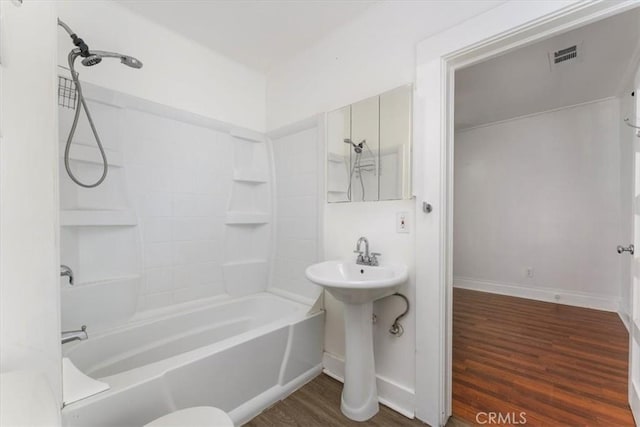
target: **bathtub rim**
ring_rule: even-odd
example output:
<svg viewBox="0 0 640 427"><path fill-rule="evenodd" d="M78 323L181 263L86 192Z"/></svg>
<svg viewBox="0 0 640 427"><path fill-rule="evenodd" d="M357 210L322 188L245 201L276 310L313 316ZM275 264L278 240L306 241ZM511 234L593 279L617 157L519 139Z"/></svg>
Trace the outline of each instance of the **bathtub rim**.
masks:
<svg viewBox="0 0 640 427"><path fill-rule="evenodd" d="M238 345L262 335L276 332L282 329L287 329L287 334L291 334L291 329L295 324L304 322L316 317L325 317L325 311L321 310L303 314L296 319L290 319L287 323L276 325L266 325L236 336L247 335L238 340L231 339L200 348L194 351L206 349L211 350L202 354L196 354L189 352L160 361L153 369L144 369L156 364L148 365L108 377L104 377L99 380L109 383L110 389L92 396L62 406L62 426L70 425L65 419L71 419L75 411L138 386L157 381L163 381L163 376L169 372L231 347ZM272 387L228 412L235 422L247 422L264 410L293 392L323 372L322 361L297 377L283 384L277 383ZM160 366L160 362L169 362L166 366ZM287 356L285 351L285 361Z"/></svg>
<svg viewBox="0 0 640 427"><path fill-rule="evenodd" d="M295 308L293 312L275 320L230 337L144 365L103 377L90 377L108 383L111 388L107 391L70 404L69 406L107 394L111 394L116 391L126 389L146 380L161 376L172 369L185 365L206 355L210 355L233 346L239 345L259 336L287 327L316 315L321 312L309 311L312 307L270 292L263 292L240 297L214 298L215 302L211 304L206 304L200 300L197 304L187 303L168 309L153 310L158 316L145 315L143 319L120 325L102 332L93 334L95 338L107 337L133 328L142 327L160 320L164 320L234 302L239 302L259 298L267 298L283 301ZM69 357L73 363L73 349L88 342L74 342L65 349L63 346L63 357Z"/></svg>
<svg viewBox="0 0 640 427"><path fill-rule="evenodd" d="M87 330L89 334L89 340L93 337L98 338L106 336L129 329L142 326L162 320L170 319L184 314L207 310L221 305L258 298L267 298L281 300L296 307L296 311L291 315L311 310L312 306L276 293L266 291L238 297L233 297L227 294L172 305L155 309L142 311L121 323L110 325L98 325L92 330L89 324ZM83 344L83 342L76 341L61 345L63 355L67 355L73 348Z"/></svg>

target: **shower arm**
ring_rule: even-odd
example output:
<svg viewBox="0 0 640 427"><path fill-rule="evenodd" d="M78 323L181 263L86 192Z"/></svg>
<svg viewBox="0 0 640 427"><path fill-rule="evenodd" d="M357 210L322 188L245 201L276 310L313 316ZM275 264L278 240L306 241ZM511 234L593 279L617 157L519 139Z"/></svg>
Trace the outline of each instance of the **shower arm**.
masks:
<svg viewBox="0 0 640 427"><path fill-rule="evenodd" d="M58 18L57 20L58 26L62 27L68 34L71 38L74 44L77 48L79 55L85 57L89 57L90 53L88 45L82 39L78 37L68 25Z"/></svg>
<svg viewBox="0 0 640 427"><path fill-rule="evenodd" d="M68 25L58 18L57 20L57 24L60 26L71 36L75 35L75 34Z"/></svg>

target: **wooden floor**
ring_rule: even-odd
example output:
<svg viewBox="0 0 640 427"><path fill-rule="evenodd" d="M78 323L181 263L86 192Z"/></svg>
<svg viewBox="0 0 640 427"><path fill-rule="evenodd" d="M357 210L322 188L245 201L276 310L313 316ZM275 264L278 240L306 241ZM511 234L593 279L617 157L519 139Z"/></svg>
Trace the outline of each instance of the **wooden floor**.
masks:
<svg viewBox="0 0 640 427"><path fill-rule="evenodd" d="M426 425L419 421L409 419L397 413L382 405L378 414L367 422L357 422L349 420L340 412L340 398L343 384L323 374L312 381L285 399L268 409L245 425L252 427L285 427L289 426L310 427L354 426L415 427L423 427Z"/></svg>
<svg viewBox="0 0 640 427"><path fill-rule="evenodd" d="M521 411L526 413L527 426L545 425L550 426L633 426L634 422L627 401L628 334L617 314L581 308L458 289L454 289L453 314L453 412L454 416L475 425L478 412L495 412L519 415ZM481 414L479 421L486 421Z"/></svg>

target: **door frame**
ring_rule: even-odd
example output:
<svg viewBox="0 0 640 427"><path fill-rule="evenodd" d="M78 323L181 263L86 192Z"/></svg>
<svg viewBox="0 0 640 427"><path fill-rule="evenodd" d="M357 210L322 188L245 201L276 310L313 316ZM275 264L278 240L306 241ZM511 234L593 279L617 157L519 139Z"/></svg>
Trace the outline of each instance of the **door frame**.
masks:
<svg viewBox="0 0 640 427"><path fill-rule="evenodd" d="M414 176L416 203L416 257L421 257L423 262L416 262L416 363L415 412L417 418L431 425L444 425L452 412L452 339L453 191L454 107L454 71L602 19L639 7L640 2L629 0L611 2L599 1L592 2L570 1L520 3L508 2L464 23L434 36L418 44L414 112ZM428 213L423 211L423 203L430 203L433 209Z"/></svg>

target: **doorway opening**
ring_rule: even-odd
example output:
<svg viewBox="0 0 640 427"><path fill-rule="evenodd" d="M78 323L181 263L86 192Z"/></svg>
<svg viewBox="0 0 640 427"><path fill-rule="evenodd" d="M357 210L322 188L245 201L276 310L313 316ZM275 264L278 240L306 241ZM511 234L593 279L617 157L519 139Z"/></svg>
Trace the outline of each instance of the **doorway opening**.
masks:
<svg viewBox="0 0 640 427"><path fill-rule="evenodd" d="M473 424L485 424L495 418L501 424L585 424L634 425L628 403L628 328L633 325L631 245L634 241L635 185L635 133L623 119L635 118L636 90L640 82L640 9L632 9L455 71L455 121L453 169L452 267L453 303L452 407L454 417Z"/></svg>

